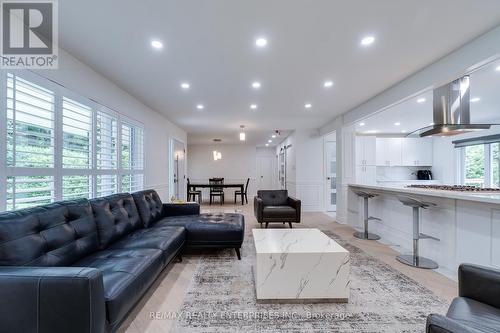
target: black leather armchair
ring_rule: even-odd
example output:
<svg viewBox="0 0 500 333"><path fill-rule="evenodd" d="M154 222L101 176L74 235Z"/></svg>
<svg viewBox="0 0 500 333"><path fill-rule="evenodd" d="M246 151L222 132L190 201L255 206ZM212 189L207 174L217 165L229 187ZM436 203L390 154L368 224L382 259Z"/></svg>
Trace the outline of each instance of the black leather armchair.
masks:
<svg viewBox="0 0 500 333"><path fill-rule="evenodd" d="M466 264L461 264L458 270L459 296L453 300L445 316L434 314L429 315L427 319L426 330L427 333L438 333L463 332L467 333L490 332L500 332L500 270L493 269L476 265Z"/></svg>
<svg viewBox="0 0 500 333"><path fill-rule="evenodd" d="M254 198L254 214L259 224L265 223L266 229L270 223L288 223L291 229L292 227L292 223L300 223L301 211L301 201L288 196L288 190L259 190Z"/></svg>

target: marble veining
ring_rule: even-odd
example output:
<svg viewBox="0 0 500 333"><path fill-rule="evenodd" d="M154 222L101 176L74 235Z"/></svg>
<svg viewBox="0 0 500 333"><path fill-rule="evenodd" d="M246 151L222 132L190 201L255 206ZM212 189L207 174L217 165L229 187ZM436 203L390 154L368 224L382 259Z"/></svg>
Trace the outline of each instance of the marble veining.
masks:
<svg viewBox="0 0 500 333"><path fill-rule="evenodd" d="M320 299L347 300L350 292L349 274L350 268L349 252L342 247L336 242L317 229L254 229L253 233L256 252L255 279L257 299Z"/></svg>

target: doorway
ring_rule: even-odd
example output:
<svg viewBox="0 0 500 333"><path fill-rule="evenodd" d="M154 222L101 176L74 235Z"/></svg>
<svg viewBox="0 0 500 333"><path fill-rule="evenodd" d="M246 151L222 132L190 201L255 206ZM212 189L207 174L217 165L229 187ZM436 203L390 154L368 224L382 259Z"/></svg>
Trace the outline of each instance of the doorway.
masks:
<svg viewBox="0 0 500 333"><path fill-rule="evenodd" d="M273 174L274 156L258 156L257 159L257 189L262 190L274 189L273 178Z"/></svg>
<svg viewBox="0 0 500 333"><path fill-rule="evenodd" d="M170 139L170 149L171 153L170 160L170 189L170 196L176 199L185 199L186 187L186 178L185 174L186 160L186 151L184 143L176 139Z"/></svg>
<svg viewBox="0 0 500 333"><path fill-rule="evenodd" d="M327 212L336 212L337 207L337 157L336 136L335 132L325 136L324 143L324 155L325 165L324 167L326 179L325 186L325 207Z"/></svg>

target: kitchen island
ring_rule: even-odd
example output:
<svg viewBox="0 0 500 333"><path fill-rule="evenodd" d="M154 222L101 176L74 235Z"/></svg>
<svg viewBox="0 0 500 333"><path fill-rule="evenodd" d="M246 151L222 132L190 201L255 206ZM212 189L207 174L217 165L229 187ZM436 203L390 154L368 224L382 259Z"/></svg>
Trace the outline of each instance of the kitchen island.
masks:
<svg viewBox="0 0 500 333"><path fill-rule="evenodd" d="M379 195L369 200L369 215L380 219L380 221L371 220L369 224L370 231L381 236L381 242L390 245L396 250L402 253L411 253L412 243L412 210L398 201L398 196L408 196L437 205L421 211L420 232L439 238L441 240L424 239L420 240L420 255L427 257L437 262L441 267L437 270L455 279L458 265L464 262L470 262L483 265L500 267L500 193L494 192L465 192L429 189L411 188L403 186L391 186L350 184L348 188L358 188ZM362 200L349 189L348 194L348 224L359 230L363 228L363 211Z"/></svg>

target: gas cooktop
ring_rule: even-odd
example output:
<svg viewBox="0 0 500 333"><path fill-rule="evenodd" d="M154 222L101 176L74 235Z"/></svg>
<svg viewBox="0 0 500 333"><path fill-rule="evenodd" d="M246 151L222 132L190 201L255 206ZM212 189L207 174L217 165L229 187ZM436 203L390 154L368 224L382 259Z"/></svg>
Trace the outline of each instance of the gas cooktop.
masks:
<svg viewBox="0 0 500 333"><path fill-rule="evenodd" d="M410 188L425 189L442 190L449 191L472 192L500 192L500 189L496 188L483 188L471 186L453 185L409 185L406 187Z"/></svg>

